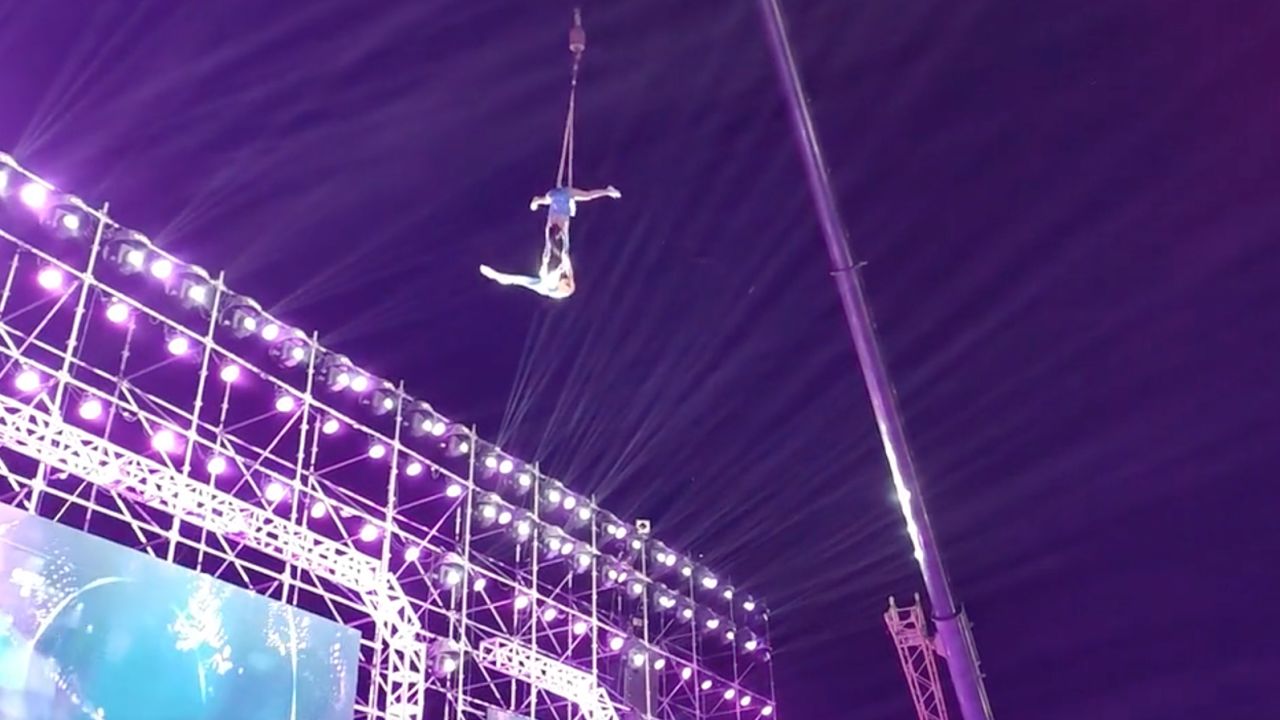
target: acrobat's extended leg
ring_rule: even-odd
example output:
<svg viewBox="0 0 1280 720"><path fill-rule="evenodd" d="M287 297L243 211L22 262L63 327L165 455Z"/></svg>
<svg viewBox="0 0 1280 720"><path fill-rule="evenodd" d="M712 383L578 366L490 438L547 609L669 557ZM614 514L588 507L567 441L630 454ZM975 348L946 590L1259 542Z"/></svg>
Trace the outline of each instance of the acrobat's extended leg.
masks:
<svg viewBox="0 0 1280 720"><path fill-rule="evenodd" d="M542 285L544 281L541 277L529 276L505 273L498 271L487 265L480 265L480 272L486 277L500 284L508 286L517 286L534 289Z"/></svg>
<svg viewBox="0 0 1280 720"><path fill-rule="evenodd" d="M621 197L621 192L611 185L603 189L587 190L572 188L570 191L572 197L575 202L587 202L606 197L617 199Z"/></svg>

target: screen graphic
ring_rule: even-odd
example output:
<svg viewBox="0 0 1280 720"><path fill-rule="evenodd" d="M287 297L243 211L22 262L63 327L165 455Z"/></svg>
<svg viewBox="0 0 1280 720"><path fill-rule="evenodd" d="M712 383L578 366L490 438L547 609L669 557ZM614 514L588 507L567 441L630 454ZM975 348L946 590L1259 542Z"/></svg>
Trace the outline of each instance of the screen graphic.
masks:
<svg viewBox="0 0 1280 720"><path fill-rule="evenodd" d="M352 629L114 543L0 504L0 718L34 720L344 720L352 718L359 634Z"/></svg>

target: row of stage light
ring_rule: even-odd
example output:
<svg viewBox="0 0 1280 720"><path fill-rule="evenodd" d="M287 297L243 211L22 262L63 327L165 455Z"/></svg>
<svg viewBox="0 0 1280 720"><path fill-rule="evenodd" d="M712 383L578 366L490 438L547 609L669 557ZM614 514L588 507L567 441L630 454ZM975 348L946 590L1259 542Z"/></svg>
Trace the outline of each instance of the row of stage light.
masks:
<svg viewBox="0 0 1280 720"><path fill-rule="evenodd" d="M203 269L182 262L155 247L145 235L126 228L19 166L11 157L0 152L0 200L14 200L33 215L47 231L64 240L87 240L101 229L102 256L124 274L144 274L159 282L186 307L205 314L218 313L218 322L240 338L256 337L268 344L268 354L283 368L313 367L324 388L335 393L354 392L374 415L400 414L411 435L440 440L452 456L477 455L480 473L497 482L493 492L476 488L473 523L505 527L518 543L536 536L547 558L571 561L576 571L586 572L599 563L604 586L619 588L635 599L648 595L659 609L687 622L697 620L706 634L718 634L747 653L765 649L755 635L745 631L740 639L724 613L696 605L695 593L701 591L721 600L749 620L763 618L764 611L751 597L739 596L706 568L698 566L656 540L638 535L634 529L522 462L475 438L465 427L447 420L424 402L409 397L391 384L359 369L346 356L323 349L306 334L274 318L251 299L227 291ZM65 269L48 263L36 273L36 284L50 292L65 292L74 284ZM173 357L190 356L203 341L176 328L166 329L165 351ZM123 326L129 324L137 309L120 297L107 297L102 311L108 322ZM183 448L182 432L160 426L151 434L152 449L169 455ZM39 391L47 381L36 369L20 367L12 379L18 392L27 394ZM304 399L283 386L276 389L272 403L276 412L287 414L301 411ZM96 421L108 411L102 399L86 392L76 411L81 420ZM420 476L427 467L423 460L407 453L398 471L408 477ZM229 361L218 368L218 377L225 383L240 382L243 364ZM204 460L207 472L214 477L228 471L228 459L215 451ZM269 505L288 501L288 488L273 482L261 493ZM340 432L345 424L332 414L316 418L324 435ZM370 441L367 456L380 461L390 454L386 438ZM360 527L356 537L368 543L380 539L380 529L371 523ZM468 488L451 481L443 492L449 498L460 498ZM513 503L535 489L532 512ZM315 519L330 512L319 500L309 510ZM591 538L577 538L572 532L586 529ZM406 558L421 552L410 546Z"/></svg>

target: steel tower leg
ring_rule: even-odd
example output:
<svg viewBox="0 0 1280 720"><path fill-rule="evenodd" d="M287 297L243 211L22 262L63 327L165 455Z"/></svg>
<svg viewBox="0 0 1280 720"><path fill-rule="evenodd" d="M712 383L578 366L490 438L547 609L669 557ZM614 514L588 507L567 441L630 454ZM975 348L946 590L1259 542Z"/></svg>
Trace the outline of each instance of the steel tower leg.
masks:
<svg viewBox="0 0 1280 720"><path fill-rule="evenodd" d="M774 60L791 113L795 133L831 261L835 280L881 435L882 442L935 617L941 649L944 653L964 720L990 720L992 716L967 620L954 598L923 501L918 478L894 392L879 347L864 287L841 219L785 25L779 0L759 0Z"/></svg>

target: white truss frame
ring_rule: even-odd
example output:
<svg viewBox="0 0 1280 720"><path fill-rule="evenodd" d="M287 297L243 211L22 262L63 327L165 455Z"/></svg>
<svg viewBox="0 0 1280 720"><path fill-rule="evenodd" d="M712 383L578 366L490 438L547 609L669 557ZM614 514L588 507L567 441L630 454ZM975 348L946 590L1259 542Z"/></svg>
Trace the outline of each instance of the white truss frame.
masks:
<svg viewBox="0 0 1280 720"><path fill-rule="evenodd" d="M120 542L132 542L148 553L331 617L362 631L356 714L369 720L480 719L492 708L546 720L615 720L624 703L621 681L628 651L609 648L608 638L623 637L668 669L643 672L646 697L636 713L659 720L754 719L772 704L772 673L767 656L745 656L658 608L647 593L631 599L602 579L605 563L625 562L633 577L653 586L664 569L648 567L649 550L617 560L595 521L573 538L591 552L591 566L579 575L568 558L543 556L538 544L558 530L555 509L540 505L544 483L560 484L535 472L533 486L524 500L500 498L536 523L529 543L505 542L503 528L488 526L477 516L481 498L497 496L479 461L483 442L468 429L454 427L470 444L468 451L450 456L401 434L412 399L398 390L396 411L378 421L363 407L345 407L324 391L319 345L292 375L250 354L266 347L238 342L219 321L225 305L240 298L212 277L209 307L202 313L164 292L136 293L104 255L104 234L115 221L73 198L68 199L93 222L92 242L28 242L5 228L4 192L0 190L0 457L0 501ZM321 436L320 419L336 418L348 433L382 443L389 449L382 466ZM126 437L162 427L175 431L183 449L166 457ZM217 382L218 367L232 362L262 386L248 399ZM440 587L432 578L447 557L488 589ZM174 335L186 336L196 352L185 362L145 360ZM76 400L95 396L106 405L106 426L89 427L72 417ZM51 297L30 282L38 265L63 270L71 287ZM136 319L103 335L101 310L107 300L126 302ZM439 640L459 649L458 672L435 674L429 649ZM10 381L19 366L39 371L47 381L35 395L13 395ZM199 474L204 460L215 454L227 459L233 484ZM295 395L299 410L285 419L270 410L271 391ZM429 468L433 477L410 479L403 469L411 459ZM193 267L149 244L146 250L181 269ZM285 504L268 500L267 485L286 487ZM675 590L692 599L700 590L692 577ZM361 524L377 528L375 543L357 536ZM731 623L747 624L731 602L724 616ZM37 181L0 152L0 173L8 166ZM448 483L463 488L460 499L443 491ZM309 514L315 503L328 508L321 519ZM528 608L516 609L514 596L527 597ZM754 698L751 708L725 696ZM767 644L766 623L756 633Z"/></svg>
<svg viewBox="0 0 1280 720"><path fill-rule="evenodd" d="M936 656L937 652L934 640L928 633L928 626L923 608L917 595L914 603L907 607L898 607L892 597L884 618L895 644L904 674L919 720L948 720L946 704L939 678Z"/></svg>

